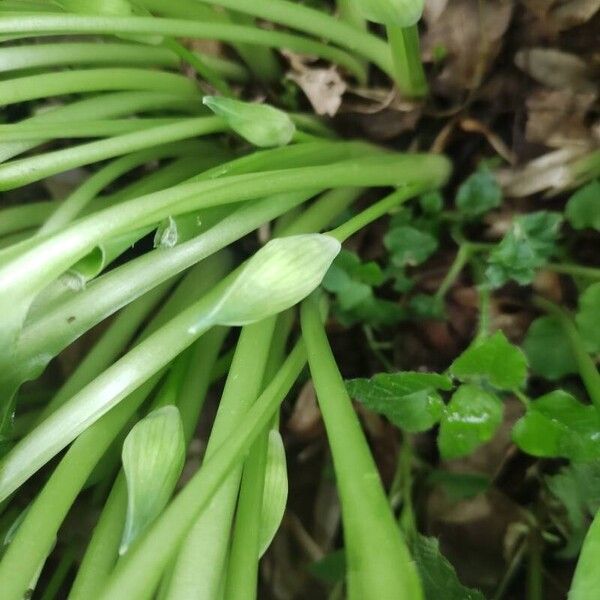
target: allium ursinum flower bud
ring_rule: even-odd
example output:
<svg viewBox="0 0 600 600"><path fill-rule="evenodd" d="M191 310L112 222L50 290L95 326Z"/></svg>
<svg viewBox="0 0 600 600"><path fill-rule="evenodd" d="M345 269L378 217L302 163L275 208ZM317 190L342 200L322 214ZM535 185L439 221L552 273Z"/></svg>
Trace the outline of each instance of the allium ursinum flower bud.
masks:
<svg viewBox="0 0 600 600"><path fill-rule="evenodd" d="M371 21L389 26L409 27L416 24L421 17L424 6L424 0L354 0L356 6L358 10L363 17Z"/></svg>
<svg viewBox="0 0 600 600"><path fill-rule="evenodd" d="M185 445L183 429L179 411L175 406L169 405L153 411L135 425L126 437L122 450L122 460L127 486L128 496L126 521L120 546L119 553L124 554L130 546L160 514L170 499L183 467L185 458Z"/></svg>
<svg viewBox="0 0 600 600"><path fill-rule="evenodd" d="M295 132L295 125L287 113L267 104L251 103L218 96L205 96L202 102L217 115L223 117L234 131L249 142L258 147L273 147L287 145L292 139Z"/></svg>
<svg viewBox="0 0 600 600"><path fill-rule="evenodd" d="M335 257L341 249L339 241L330 236L319 234L304 234L271 240L247 262L240 273L225 292L212 317L215 323L223 325L238 326L258 321L283 311L298 303L311 293L321 282Z"/></svg>

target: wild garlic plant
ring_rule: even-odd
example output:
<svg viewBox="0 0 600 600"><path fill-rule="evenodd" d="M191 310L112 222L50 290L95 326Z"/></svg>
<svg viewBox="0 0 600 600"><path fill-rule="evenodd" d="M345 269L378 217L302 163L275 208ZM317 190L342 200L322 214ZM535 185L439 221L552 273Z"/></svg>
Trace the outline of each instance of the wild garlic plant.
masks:
<svg viewBox="0 0 600 600"><path fill-rule="evenodd" d="M2 123L0 127L0 389L0 525L4 544L0 552L1 598L18 600L35 589L50 597L95 598L255 598L259 562L281 523L287 496L285 451L278 428L278 409L309 362L324 416L340 488L349 564L349 598L420 598L420 584L346 394L342 393L315 297L305 302L300 333L295 306L316 291L345 239L411 198L444 185L451 169L443 155L398 153L360 141L342 140L315 118L234 97L247 82L275 85L283 69L274 48L320 56L364 83L371 63L403 85L402 70L385 41L367 31L359 5L349 6L342 19L286 0L231 0L207 3L188 0L67 0L45 1L7 0L0 3L0 52ZM211 384L225 375L225 383L201 467L184 483L179 479ZM26 384L40 390L48 365L79 339L94 342L51 397L31 401ZM71 540L63 553L63 524L85 490L92 491L98 518L82 549ZM216 40L229 44L237 59L225 59L193 50L182 38ZM368 187L382 197L360 211L352 206ZM250 254L239 241L258 231L270 232ZM382 544L388 550L384 563L371 554ZM374 1L364 16L380 19ZM267 19L278 27L260 28L255 19ZM400 24L413 26L421 9Z"/></svg>

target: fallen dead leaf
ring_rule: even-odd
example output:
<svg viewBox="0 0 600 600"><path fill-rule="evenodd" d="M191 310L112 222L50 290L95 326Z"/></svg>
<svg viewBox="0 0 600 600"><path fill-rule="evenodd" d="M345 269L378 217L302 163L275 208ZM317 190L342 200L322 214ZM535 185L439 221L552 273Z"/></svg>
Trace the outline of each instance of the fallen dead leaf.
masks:
<svg viewBox="0 0 600 600"><path fill-rule="evenodd" d="M515 56L515 64L522 70L538 82L547 87L560 90L568 89L574 92L590 92L594 94L597 90L597 86L591 79L588 65L579 56L552 48L530 48L518 51Z"/></svg>
<svg viewBox="0 0 600 600"><path fill-rule="evenodd" d="M302 90L318 115L327 115L331 117L336 115L342 103L342 98L348 86L335 67L323 68L310 68L304 65L301 69L289 72L286 76L296 83Z"/></svg>
<svg viewBox="0 0 600 600"><path fill-rule="evenodd" d="M511 20L513 9L513 0L498 0L494 2L481 2L477 0L454 0L448 3L443 13L429 12L425 14L427 29L422 41L424 59L431 62L440 48L446 52L445 63L440 72L433 77L433 88L438 93L452 97L465 95L463 91L477 89L488 67L500 50L502 38Z"/></svg>
<svg viewBox="0 0 600 600"><path fill-rule="evenodd" d="M528 119L526 126L526 138L528 142L543 144L550 147L557 148L579 145L586 147L592 142L592 133L585 120L596 99L597 94L593 92L576 93L567 88L559 90L536 89L527 100Z"/></svg>

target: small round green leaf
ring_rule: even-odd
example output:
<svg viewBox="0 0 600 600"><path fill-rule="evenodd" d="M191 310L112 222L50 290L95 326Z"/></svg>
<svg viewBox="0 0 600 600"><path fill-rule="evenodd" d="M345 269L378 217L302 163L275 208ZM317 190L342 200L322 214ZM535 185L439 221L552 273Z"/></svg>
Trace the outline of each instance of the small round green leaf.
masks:
<svg viewBox="0 0 600 600"><path fill-rule="evenodd" d="M492 336L475 340L452 364L449 369L451 374L464 381L477 381L481 380L487 382L495 388L505 390L513 390L521 388L525 383L527 375L527 360L522 350L509 342L501 331L497 331Z"/></svg>
<svg viewBox="0 0 600 600"><path fill-rule="evenodd" d="M442 416L438 438L438 447L443 458L448 459L464 456L469 454L479 446L491 439L502 421L503 407L502 402L493 394L475 385L466 384L461 386L453 395Z"/></svg>
<svg viewBox="0 0 600 600"><path fill-rule="evenodd" d="M537 318L530 326L523 342L523 347L533 372L553 381L577 372L577 364L568 340L560 324L556 318L548 316Z"/></svg>
<svg viewBox="0 0 600 600"><path fill-rule="evenodd" d="M577 327L585 343L587 349L590 353L595 354L600 353L600 283L595 283L588 287L579 298L579 308L575 318Z"/></svg>
<svg viewBox="0 0 600 600"><path fill-rule="evenodd" d="M577 191L572 195L567 203L565 210L565 217L575 229L580 229L591 228L600 231L600 181L596 180L589 183Z"/></svg>

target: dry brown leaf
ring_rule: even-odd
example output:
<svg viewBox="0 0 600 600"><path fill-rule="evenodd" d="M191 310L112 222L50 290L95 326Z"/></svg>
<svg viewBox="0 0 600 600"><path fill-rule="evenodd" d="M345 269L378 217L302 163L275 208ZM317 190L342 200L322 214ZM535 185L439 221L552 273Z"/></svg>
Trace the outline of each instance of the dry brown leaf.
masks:
<svg viewBox="0 0 600 600"><path fill-rule="evenodd" d="M588 112L595 100L597 95L593 92L575 93L569 89L555 90L537 89L527 100L528 119L526 126L526 140L532 143L540 143L555 148L578 145L586 147L592 142L592 133L585 121Z"/></svg>
<svg viewBox="0 0 600 600"><path fill-rule="evenodd" d="M557 30L565 30L585 23L591 19L600 8L600 0L562 0L558 5L551 10L550 17Z"/></svg>
<svg viewBox="0 0 600 600"><path fill-rule="evenodd" d="M303 66L301 70L292 71L286 76L299 86L307 97L316 113L319 115L327 115L331 117L336 115L342 103L342 98L348 86L335 67L325 68L311 68Z"/></svg>
<svg viewBox="0 0 600 600"><path fill-rule="evenodd" d="M496 57L501 46L501 39L509 24L513 9L513 0L497 0L493 2L481 2L477 0L454 0L449 2L442 14L426 15L427 31L423 37L423 53L425 60L432 61L437 48L442 48L447 52L445 64L440 73L434 77L433 86L438 93L455 96L477 88L491 61Z"/></svg>
<svg viewBox="0 0 600 600"><path fill-rule="evenodd" d="M425 0L424 11L424 19L429 23L436 21L442 14L445 10L448 4L448 0Z"/></svg>
<svg viewBox="0 0 600 600"><path fill-rule="evenodd" d="M547 87L560 90L568 89L574 92L597 92L597 86L591 79L588 66L582 59L575 55L551 48L531 48L519 51L515 56L515 64L532 78Z"/></svg>

